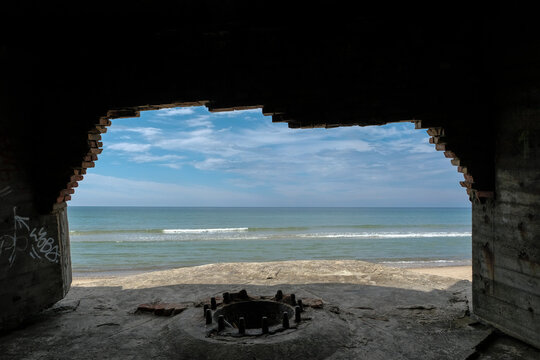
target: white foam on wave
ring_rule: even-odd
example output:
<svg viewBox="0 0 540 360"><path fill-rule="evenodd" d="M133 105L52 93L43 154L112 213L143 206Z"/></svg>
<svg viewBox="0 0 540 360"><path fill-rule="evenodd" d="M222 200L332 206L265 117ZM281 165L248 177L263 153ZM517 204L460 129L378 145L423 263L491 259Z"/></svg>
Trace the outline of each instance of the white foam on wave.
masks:
<svg viewBox="0 0 540 360"><path fill-rule="evenodd" d="M243 227L241 228L222 228L200 229L166 229L162 230L163 233L168 234L172 234L185 233L189 234L208 233L213 233L232 232L236 232L247 231L248 229L247 227Z"/></svg>
<svg viewBox="0 0 540 360"><path fill-rule="evenodd" d="M431 232L427 233L351 233L329 234L302 234L298 237L307 237L330 238L420 238L443 237L467 237L471 236L471 232Z"/></svg>
<svg viewBox="0 0 540 360"><path fill-rule="evenodd" d="M393 260L379 261L379 263L389 266L401 268L418 268L435 267L458 266L471 266L471 259L456 259L452 260L446 259L439 259L437 260Z"/></svg>
<svg viewBox="0 0 540 360"><path fill-rule="evenodd" d="M398 264L418 264L423 263L427 264L434 263L460 263L466 261L464 260L410 260L408 261L402 260L398 261L382 261L379 263Z"/></svg>

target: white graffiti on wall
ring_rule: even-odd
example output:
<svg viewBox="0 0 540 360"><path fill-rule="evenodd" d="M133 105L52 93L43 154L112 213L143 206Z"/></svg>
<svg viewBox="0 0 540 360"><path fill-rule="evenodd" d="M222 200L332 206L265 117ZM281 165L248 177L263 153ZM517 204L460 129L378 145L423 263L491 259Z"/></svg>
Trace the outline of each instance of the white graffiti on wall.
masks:
<svg viewBox="0 0 540 360"><path fill-rule="evenodd" d="M14 223L12 235L4 235L0 237L0 257L5 253L9 255L8 260L11 267L15 261L18 253L28 253L32 259L45 259L51 262L58 263L59 257L58 245L55 245L55 240L51 237L47 237L48 235L44 227L40 227L39 230L35 227L31 229L29 225L30 218L17 215L17 207L13 208Z"/></svg>
<svg viewBox="0 0 540 360"><path fill-rule="evenodd" d="M4 188L0 190L0 197L4 197L8 195L12 192L12 189L8 186L4 187Z"/></svg>

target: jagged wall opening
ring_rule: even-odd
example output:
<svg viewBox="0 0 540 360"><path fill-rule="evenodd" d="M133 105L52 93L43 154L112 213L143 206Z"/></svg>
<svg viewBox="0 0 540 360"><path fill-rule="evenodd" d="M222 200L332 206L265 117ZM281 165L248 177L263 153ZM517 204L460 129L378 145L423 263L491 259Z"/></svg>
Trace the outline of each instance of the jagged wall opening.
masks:
<svg viewBox="0 0 540 360"><path fill-rule="evenodd" d="M398 203L391 203L387 202L392 199L392 195L388 195L391 193L398 197L401 187L406 188L411 193L410 185L420 193L419 190L423 187L426 192L432 196L436 197L441 194L436 191L438 186L440 189L444 183L444 186L454 186L456 189L453 196L461 196L461 200L463 201L463 205L466 205L466 195L459 192L458 185L456 181L457 175L449 174L451 168L450 164L446 163L441 155L442 154L436 154L431 146L427 144L427 137L419 131L414 131L414 125L409 122L406 122L401 124L396 124L397 126L384 126L372 130L377 131L382 131L378 134L384 133L388 130L394 130L393 135L388 137L384 143L372 148L369 150L365 149L358 152L354 151L355 154L367 154L371 152L386 151L391 153L383 157L376 157L375 160L367 158L363 159L361 155L358 155L357 162L361 163L363 161L371 163L374 161L379 163L386 158L390 167L395 169L395 167L399 165L399 171L393 170L396 174L390 177L392 181L384 185L380 181L389 181L391 180L384 180L383 174L387 175L384 171L375 169L374 167L371 173L369 168L362 169L361 167L356 167L349 163L346 171L350 173L358 172L360 174L355 182L350 184L350 192L347 201L351 201L345 204L340 204L336 200L332 199L324 203L319 201L319 205L314 206L359 206L361 207L374 206L433 206L437 207L452 206L460 206L453 203L449 204L439 203L434 199L422 201L431 201L423 205L419 205L416 203L407 203L407 200L402 200ZM146 192L143 191L137 192L136 188L130 187L134 184L134 180L141 181L147 180L150 181L156 181L156 177L152 175L152 180L141 173L140 177L133 172L139 169L143 169L143 165L140 165L135 161L131 167L126 166L126 171L118 170L123 168L123 166L115 167L114 171L102 173L98 171L95 173L101 174L101 177L91 179L92 183L92 191L95 196L93 196L90 205L99 206L101 205L116 206L164 206L164 203L160 203L160 201L164 201L157 191L149 188ZM138 151L133 154L146 156L151 157L157 157L164 154L175 156L179 154L179 152L170 151L170 149L164 152L157 150L156 143L163 142L170 144L170 140L174 140L174 136L170 135L165 137L161 136L156 136L154 131L154 135L150 137L143 136L137 137L131 135L135 133L129 130L131 127L135 131L149 130L148 126L152 126L151 130L158 131L161 125L155 123L155 121L165 121L168 125L166 132L175 133L177 130L181 139L185 140L183 131L188 131L188 129L179 130L180 127L174 129L170 126L174 123L181 123L187 121L192 117L194 118L202 114L207 114L207 111L198 112L194 112L196 110L191 110L187 107L181 107L177 109L184 109L192 111L195 115L187 116L182 115L176 118L175 117L160 117L158 112L153 115L147 114L147 116L139 120L133 119L132 116L125 116L132 119L121 120L123 121L116 120L112 120L113 124L109 130L116 130L114 134L106 134L112 137L104 136L104 141L112 141L105 144L105 148L110 147L109 151L115 152L111 144L115 146L117 142L121 142L122 144L126 141L125 145L129 145L129 149L133 149L134 152L138 143L141 147L141 148L152 147L152 152L145 152L147 151L140 152ZM295 136L301 142L302 137L301 133L307 135L307 133L317 133L319 137L323 133L332 133L334 134L332 138L336 142L343 141L345 147L353 145L347 140L356 139L361 141L367 141L367 144L372 144L372 141L377 141L370 137L368 138L361 137L364 133L366 137L370 133L363 132L361 127L341 129L328 129L330 130L320 129L315 130L313 129L300 130L296 129L293 130L284 129L285 124L273 124L275 125L269 124L268 130L266 127L264 134L260 132L261 138L267 133L272 139L270 127L279 128L286 130L286 134L290 134L292 140ZM452 249L448 249L448 253L444 254L444 250L439 250L441 255L442 256L447 256L440 259L451 259L452 261L459 260L459 264L470 264L470 225L468 229L464 227L453 231L455 233L459 233L459 235L450 235L458 238L455 243L466 250L456 252L457 245L453 247L449 245L454 242L443 240L439 240L441 245L437 245L438 249L444 247L443 243L448 245ZM73 261L80 260L76 267L74 264L74 271L78 272L82 271L85 272L90 270L84 268L83 263L87 262L91 265L92 261L87 255L84 255L84 249L89 249L90 243L95 241L97 243L101 244L98 238L92 238L92 235L85 232L81 233L78 233L72 236L72 241L85 241L85 245L78 245L82 243L73 244L72 248L73 250L72 257L75 256ZM362 250L366 246L353 243L346 246L351 246L351 251L348 258L350 258L354 252L354 258L357 258L361 260L365 260L382 261L382 260L375 258L373 254L378 253L382 254L380 259L384 259L384 247L389 245L391 240L383 240L380 246L376 246L374 242L373 250L362 255ZM194 200L187 200L175 195L172 191L167 197L166 206L216 206L216 204L209 204L205 202L188 202ZM130 190L131 188L131 193L129 196L133 199L128 202L118 203L114 204L114 195L108 196L106 197L98 195L101 189L107 193L123 194L124 192L118 184L122 184L125 183ZM443 167L439 165L441 163L434 160L435 156L445 164L443 165L448 165L448 169L443 173L449 175L454 182L453 184L451 180L447 180L442 183L442 179L443 175L439 173L438 175L433 175L428 179L423 180L424 175L422 175L423 169L427 171L431 170L442 169ZM186 169L183 165L181 169L168 170L171 176L176 178L173 182L176 181L183 186L189 186L189 182L184 178L185 170ZM404 264L408 261L414 260L415 256L419 258L424 258L424 260L439 260L439 258L435 259L432 258L433 254L416 254L412 252L404 252L401 259L406 262L399 263L395 263L400 265ZM248 252L244 252L240 251L237 258L225 254L223 259L219 260L225 262L248 261L256 261L256 259L249 258ZM392 151L399 153L407 153L411 152L410 156L417 157L417 161L409 161L409 163L390 158ZM287 248L284 248L283 253L287 253L287 256L283 258L276 257L269 260L287 260L296 259L291 255L294 254L302 259L302 255L301 251L294 249L291 250ZM161 241L163 240L158 233L160 232L162 228L153 224L148 224L146 229L152 229L152 233L147 235L152 237L153 241ZM275 181L278 179L283 179L283 177L287 177L287 174L281 174L275 171L274 171L273 175L267 175L271 178L265 181L269 184L274 184L274 186L279 186L281 180ZM431 229L430 234L420 234L420 242L428 238L423 236L425 235L435 237L439 236L444 237L443 232L438 235L435 233L447 231L440 229ZM365 233L359 234L359 238L364 238L367 236L380 236L384 239L389 236L396 238L400 238L399 234L386 234L378 235L369 234L369 230L366 230ZM369 194L379 193L373 186L373 185L383 187L380 191L380 199L377 204L377 196L375 195L371 198L367 195L364 201L362 198L362 194L366 195L366 189ZM337 151L326 147L327 145L320 138L317 145L317 143L311 144L313 146L325 149L324 154L328 155L328 151ZM295 198L296 201L291 201L288 203L282 203L277 205L273 204L271 206L311 206L301 203L299 204L295 202L302 199ZM244 126L248 127L248 124L239 120L236 120L237 125L233 125L234 121L229 122L228 124L223 126L236 128L239 129ZM205 255L204 255L199 257L199 263L190 263L190 265L197 265L214 262ZM249 226L245 223L236 223L234 224L223 224L217 227L222 227L232 228ZM302 157L295 160L301 160L311 164L315 160L309 157L310 153L302 154ZM118 152L120 158L128 162L129 162L131 158L135 158L135 156L131 157L126 152ZM353 234L342 235L343 230L338 234L325 234L328 236L333 236L336 238L344 237L350 239ZM378 181L374 180L370 181L366 180L362 180L365 174L367 178L370 173L377 178L377 176L382 180ZM302 183L302 190L309 190L311 185L309 179L305 179L306 183ZM403 235L405 239L409 239L413 234L415 232L409 229L408 234L406 229L400 229L407 234ZM406 181L400 176L399 172L400 170L405 177L409 178L410 186L400 184ZM214 122L213 127L223 120L223 115L219 121L217 117L206 119ZM404 138L410 138L416 140L407 142L405 143L410 147L410 151L399 139L404 140ZM94 162L97 160L97 156L85 159L89 161L94 160L91 165L96 165L99 169L99 162ZM355 190L353 189L357 189L356 192L360 194L357 198L357 202L353 202L351 199ZM124 263L122 270L136 271L138 268L131 268L126 264ZM130 172L129 182L124 182L121 174L126 174ZM275 161L278 162L287 162L287 156L282 157L278 156ZM218 204L218 206L246 206L235 203L229 203L227 204ZM315 183L321 177L315 173L310 173ZM140 203L149 197L156 200L154 203L150 203L146 202ZM109 165L114 158L118 159L117 157L109 155L109 156L106 160ZM95 144L99 141L101 143L101 139L94 138L94 140L89 140L89 144ZM315 162L322 167L327 165L322 159ZM168 261L169 264L173 263L172 257L168 252L164 257L171 258ZM267 206L263 203L259 202L247 206ZM141 253L145 251L147 243L140 244L141 249ZM216 147L212 149L219 153L221 149L225 153L225 148ZM108 203L104 203L95 202L94 199L101 198ZM257 122L268 122L269 119L264 119L257 117ZM149 257L145 261L151 262L152 254L155 252L149 252ZM391 144L396 142L395 146L397 147L401 146L399 151L395 150ZM440 199L445 199L450 200L451 196L446 194L444 197L440 197ZM431 157L424 153L427 151L434 151ZM336 193L336 197L339 197L338 194L341 189L333 189ZM242 161L236 156L241 157L240 153L235 156L236 161ZM418 143L420 150L415 150L417 149L412 147ZM107 271L108 267L104 267L103 270L96 269L95 271ZM314 188L312 197L316 197L317 192ZM349 137L341 137L347 134L356 134ZM193 227L188 224L183 225L189 229ZM431 169L429 164L435 164L435 168ZM161 263L158 258L156 260L156 266ZM207 141L214 146L218 146L212 141ZM252 231L247 235L257 236ZM398 133L401 131L406 131L407 135ZM185 264L179 262L177 266L185 266ZM324 191L330 193L333 191L327 186L328 191ZM184 237L176 236L179 238L174 240L177 241L180 239L184 239ZM179 202L175 204L173 199L177 198ZM467 223L469 219L464 219L463 225ZM342 249L337 251L341 254L345 253ZM232 144L241 146L243 142ZM141 234L133 234L134 239ZM65 198L59 198L58 201L65 201ZM113 267L113 263L108 263L107 266ZM94 137L96 134L90 132L90 136ZM226 138L229 139L224 133L219 133ZM179 259L183 259L185 257L179 254ZM186 196L191 199L193 198L192 194ZM72 187L72 191L77 191L76 187ZM88 194L84 197L88 201L89 199ZM155 183L155 187L158 188L160 184ZM413 132L418 136L411 137ZM448 214L447 218L451 218L453 215ZM468 235L469 244L468 246L466 241ZM337 175L332 171L334 179ZM159 246L156 245L157 252L159 252ZM72 209L71 214L73 214L76 209ZM405 242L414 240L399 240ZM431 224L439 224L438 222L428 223ZM451 255L457 256L453 260ZM253 136L255 136L254 132L249 133ZM333 162L328 158L324 158L328 161ZM261 160L262 164L267 163L263 160ZM118 227L118 229L126 230L124 228ZM109 235L112 237L117 236L114 234ZM302 146L300 142L299 147L298 151ZM198 254L198 249L193 251ZM293 150L292 152L296 154L298 152ZM184 151L180 152L184 155L186 155ZM79 230L77 227L71 230ZM303 167L299 166L296 166L297 169ZM164 230L170 231L169 227ZM379 233L384 230L378 229ZM437 261L432 264L438 265ZM132 266L138 267L137 263ZM127 138L127 140L121 140L119 139ZM426 197L430 197L427 195L420 195ZM354 232L354 229L349 229L350 231ZM129 137L125 136L119 136L122 135L129 135ZM196 185L193 192L196 192ZM336 201L331 204L329 201ZM258 244L251 244L254 247ZM250 149L251 153L255 149ZM418 157L422 158L422 162L418 158ZM238 162L234 165L238 167ZM260 172L265 172L262 168ZM437 178L441 179L437 183ZM206 199L201 199L201 201L206 201ZM104 231L110 230L108 227ZM384 231L388 231L392 229L386 229ZM178 251L175 247L173 251ZM235 149L239 151L238 149L235 145ZM183 150L189 150L187 147ZM92 154L88 154L86 156L88 157ZM385 186L389 189L383 189ZM120 208L116 211L122 211ZM108 211L104 213L111 214ZM281 226L290 226L281 224ZM292 234L291 236L296 236L296 234ZM309 252L309 249L303 249ZM288 186L285 182L283 185ZM412 198L410 195L407 199ZM166 113L162 112L162 116ZM115 125L119 127L115 129ZM216 157L216 155L212 155L212 157ZM390 189L394 187L396 190ZM360 222L358 225L364 224ZM244 233L240 232L240 236ZM321 256L324 252L320 252ZM395 254L387 254L393 256ZM100 125L100 129L103 130L103 129ZM169 240L173 241L172 237ZM340 134L342 135L336 135L336 133ZM207 135L211 138L213 136ZM158 151L160 152L154 152L154 150ZM392 140L388 139L392 137ZM114 138L114 144L112 142ZM304 177L307 174L303 174ZM414 181L410 179L416 179ZM102 184L98 183L102 181ZM364 230L360 231L364 233ZM344 246L343 244L338 246ZM206 252L207 254L212 252ZM183 160L185 163L186 159ZM423 162L425 159L426 163ZM459 253L459 258L457 257ZM181 231L176 232L180 233ZM332 198L332 196L328 197ZM103 240L105 240L104 236ZM113 201L111 202L106 201Z"/></svg>

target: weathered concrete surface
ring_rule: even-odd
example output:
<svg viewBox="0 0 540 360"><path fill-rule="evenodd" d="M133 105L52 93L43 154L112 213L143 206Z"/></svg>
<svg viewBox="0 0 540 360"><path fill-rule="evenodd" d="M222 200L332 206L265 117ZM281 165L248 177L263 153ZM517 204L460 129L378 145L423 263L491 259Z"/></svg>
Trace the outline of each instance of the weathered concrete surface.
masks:
<svg viewBox="0 0 540 360"><path fill-rule="evenodd" d="M296 293L298 297L322 298L327 308L333 306L339 309L339 315L347 325L346 345L331 355L329 359L351 359L355 358L376 359L464 359L473 354L477 345L491 333L491 328L480 324L469 317L471 292L470 282L436 276L417 274L401 269L390 268L358 261L297 261L291 262L219 264L148 273L120 278L76 280L67 297L50 310L44 313L31 325L0 338L0 351L3 359L37 359L44 358L67 359L125 358L138 359L165 359L178 358L172 339L178 344L182 343L181 334L171 330L179 316L163 317L147 314L134 314L138 304L151 302L192 303L228 291L237 291L245 287L250 294L273 295L279 289ZM290 358L303 359L299 351ZM251 353L256 354L256 348L252 348Z"/></svg>
<svg viewBox="0 0 540 360"><path fill-rule="evenodd" d="M540 145L540 113L538 105L540 101L539 75L532 76L516 69L504 80L510 85L502 93L496 129L497 149L495 161L495 197L483 202L476 200L473 204L473 284L475 313L507 333L534 345L540 348ZM529 85L516 87L515 83L523 84L526 78Z"/></svg>
<svg viewBox="0 0 540 360"><path fill-rule="evenodd" d="M0 330L5 330L17 326L24 321L28 314L36 313L62 299L69 289L71 282L71 271L68 223L65 204L56 206L54 210L46 214L40 213L35 206L33 193L26 173L18 164L18 156L13 150L11 141L3 132L0 136L0 303Z"/></svg>

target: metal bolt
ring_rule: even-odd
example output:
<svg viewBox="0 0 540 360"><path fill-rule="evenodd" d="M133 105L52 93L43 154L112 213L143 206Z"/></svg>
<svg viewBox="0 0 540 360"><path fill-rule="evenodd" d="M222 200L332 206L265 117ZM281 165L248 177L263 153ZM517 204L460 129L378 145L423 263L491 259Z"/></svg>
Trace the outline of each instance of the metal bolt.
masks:
<svg viewBox="0 0 540 360"><path fill-rule="evenodd" d="M296 305L296 299L295 294L290 294L290 297L291 305L294 306Z"/></svg>
<svg viewBox="0 0 540 360"><path fill-rule="evenodd" d="M297 305L299 306L301 311L303 312L304 311L303 304L301 299L298 299L297 301Z"/></svg>
<svg viewBox="0 0 540 360"><path fill-rule="evenodd" d="M288 313L287 312L283 312L283 316L282 325L284 329L289 329L290 326Z"/></svg>
<svg viewBox="0 0 540 360"><path fill-rule="evenodd" d="M230 303L231 299L230 297L230 293L229 292L225 292L224 294L223 292L223 302L226 304Z"/></svg>
<svg viewBox="0 0 540 360"><path fill-rule="evenodd" d="M211 306L210 306L212 310L215 310L217 307L217 305L215 297L211 297Z"/></svg>
<svg viewBox="0 0 540 360"><path fill-rule="evenodd" d="M239 298L243 299L247 299L248 297L247 291L244 289L242 289L238 294Z"/></svg>
<svg viewBox="0 0 540 360"><path fill-rule="evenodd" d="M207 309L206 312L206 325L208 325L212 324L212 311L209 309Z"/></svg>
<svg viewBox="0 0 540 360"><path fill-rule="evenodd" d="M223 331L225 328L225 320L223 315L219 315L218 318L218 331Z"/></svg>
<svg viewBox="0 0 540 360"><path fill-rule="evenodd" d="M208 304L204 304L203 309L203 316L206 316L206 313L209 308L209 305Z"/></svg>
<svg viewBox="0 0 540 360"><path fill-rule="evenodd" d="M246 328L245 319L244 317L240 317L239 320L238 331L239 329L239 334L245 334Z"/></svg>
<svg viewBox="0 0 540 360"><path fill-rule="evenodd" d="M262 317L262 333L264 334L268 334L269 330L268 323L268 318L266 317Z"/></svg>
<svg viewBox="0 0 540 360"><path fill-rule="evenodd" d="M275 299L279 301L283 299L283 294L282 290L278 290L275 296Z"/></svg>
<svg viewBox="0 0 540 360"><path fill-rule="evenodd" d="M296 306L295 309L295 322L300 323L301 321L301 310L299 306Z"/></svg>

